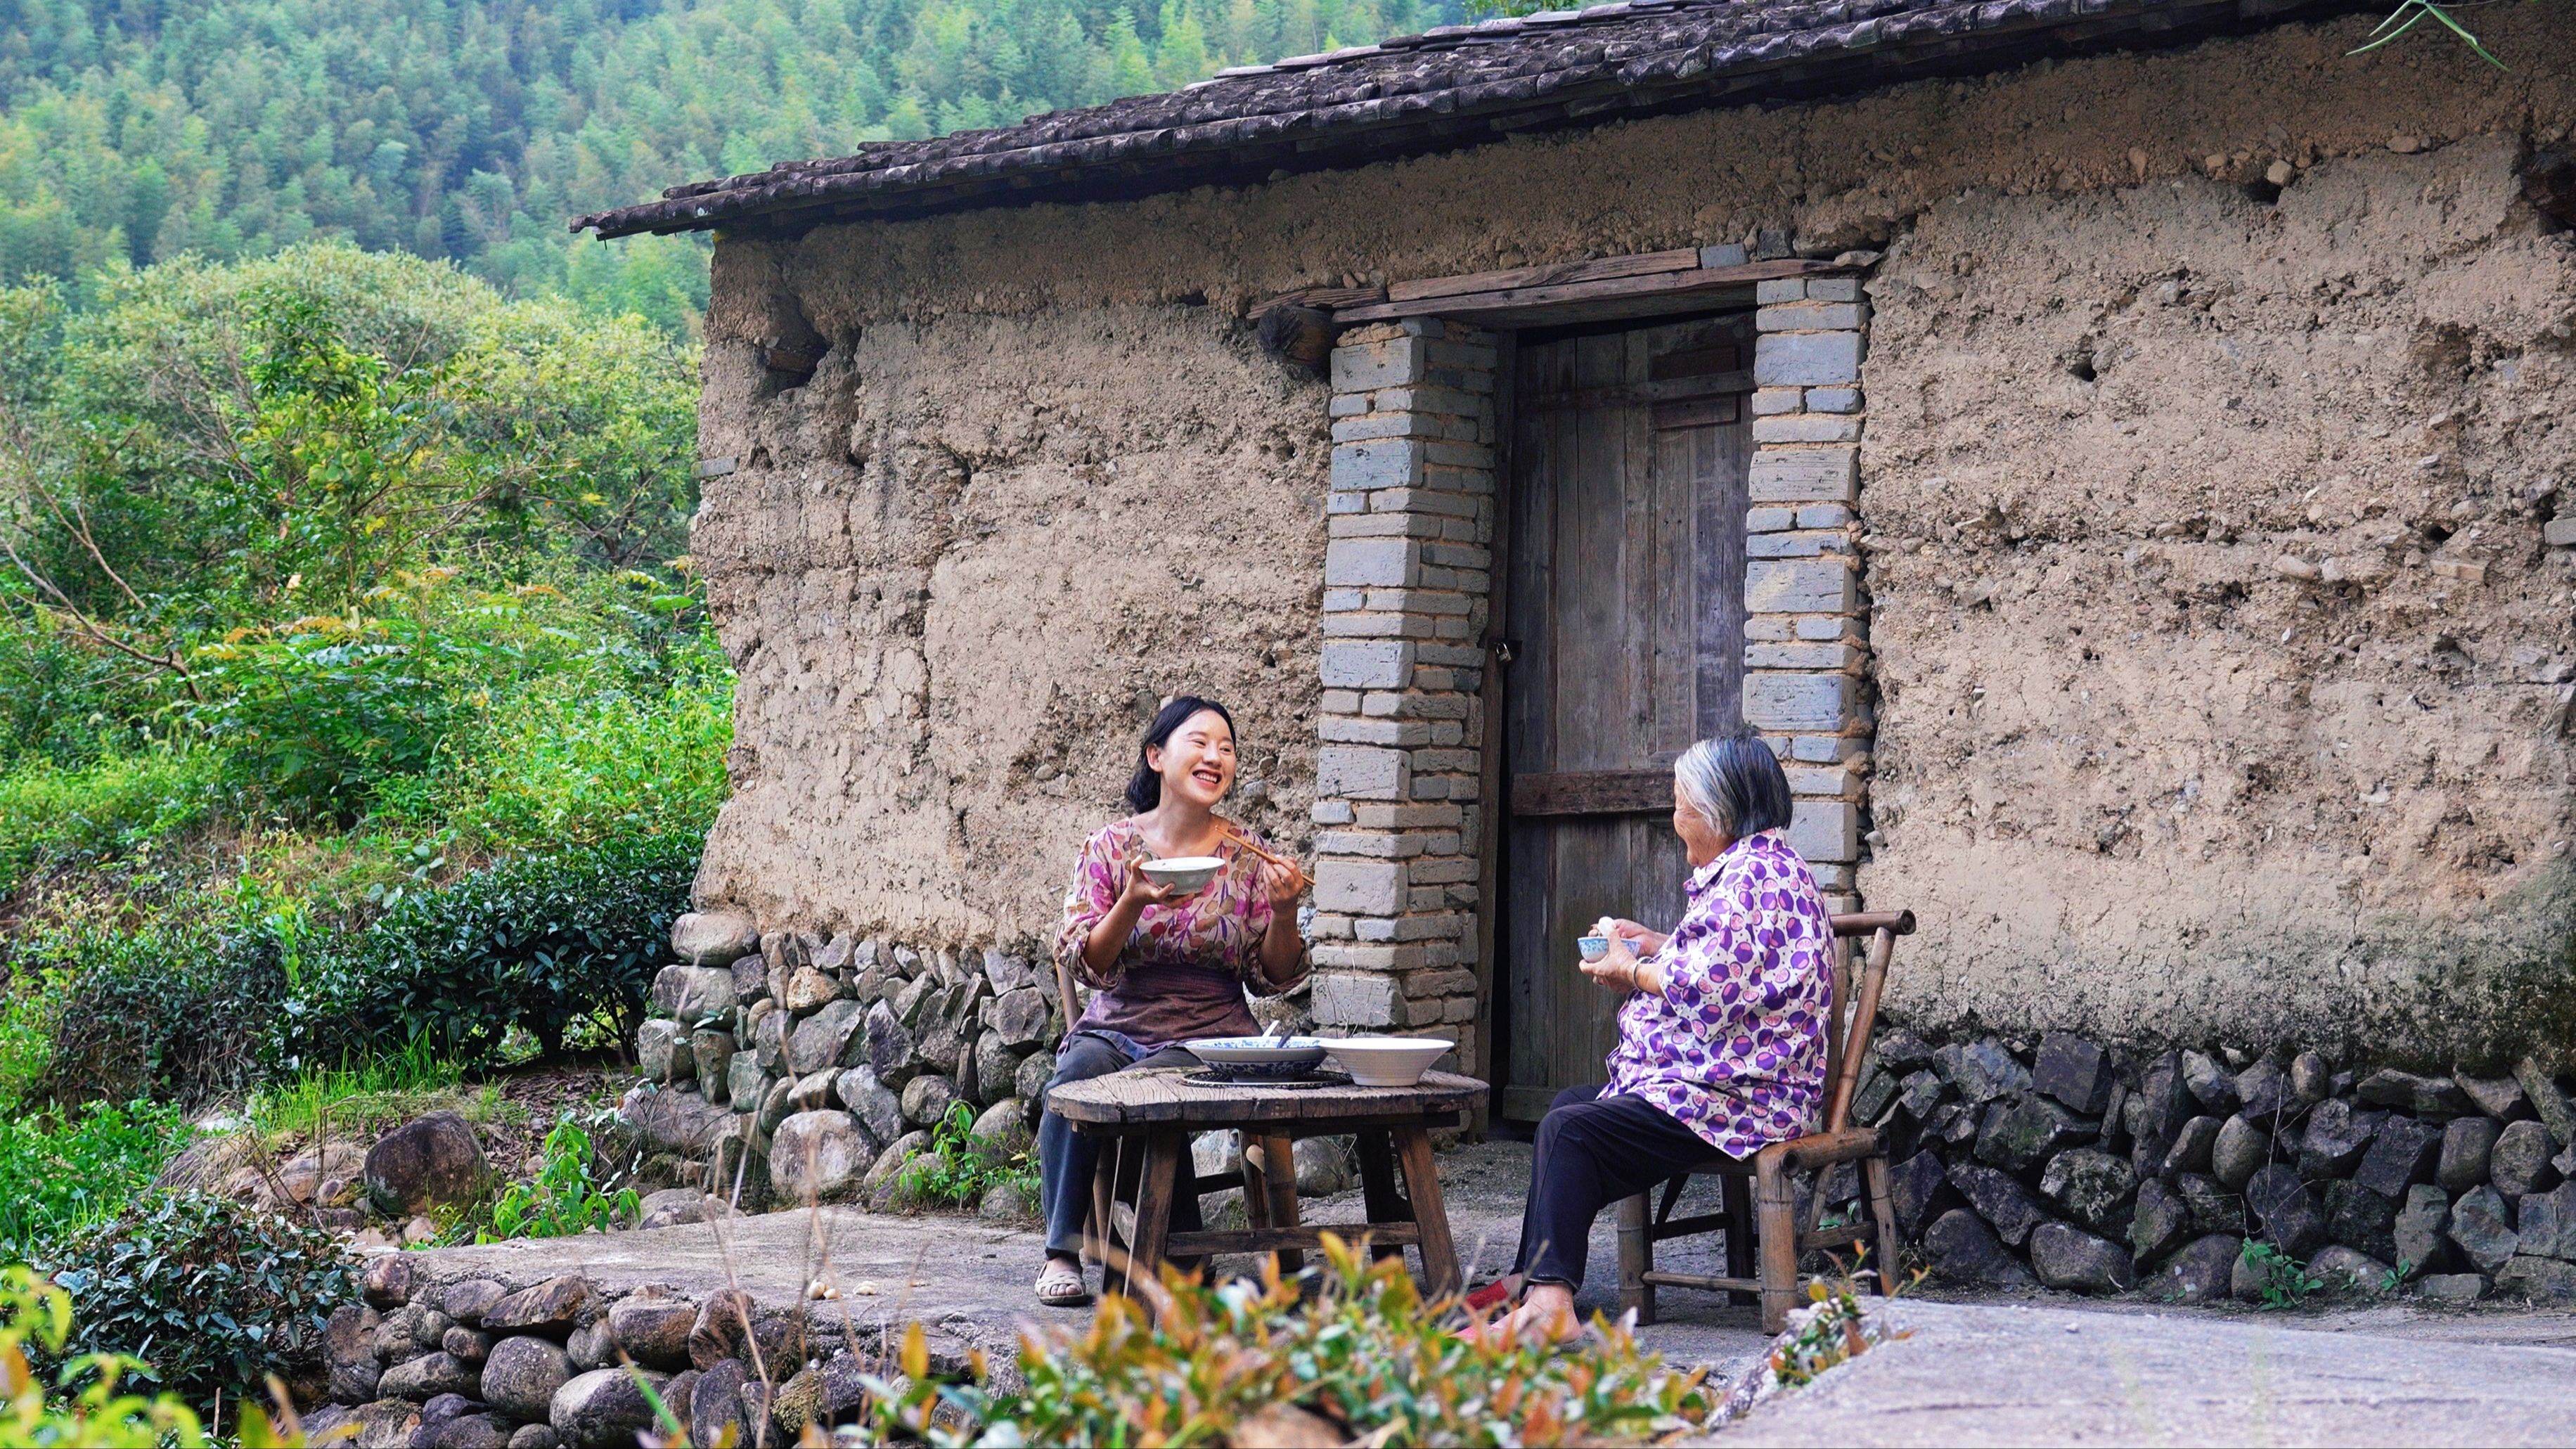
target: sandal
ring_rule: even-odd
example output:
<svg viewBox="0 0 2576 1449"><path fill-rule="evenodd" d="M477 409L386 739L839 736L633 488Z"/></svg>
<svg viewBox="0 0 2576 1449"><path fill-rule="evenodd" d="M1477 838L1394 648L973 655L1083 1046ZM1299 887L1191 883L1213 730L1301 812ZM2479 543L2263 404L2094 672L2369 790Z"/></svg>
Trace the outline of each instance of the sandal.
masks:
<svg viewBox="0 0 2576 1449"><path fill-rule="evenodd" d="M1049 1257L1034 1286L1035 1296L1042 1305L1053 1307L1078 1307L1091 1303L1092 1297L1079 1262Z"/></svg>

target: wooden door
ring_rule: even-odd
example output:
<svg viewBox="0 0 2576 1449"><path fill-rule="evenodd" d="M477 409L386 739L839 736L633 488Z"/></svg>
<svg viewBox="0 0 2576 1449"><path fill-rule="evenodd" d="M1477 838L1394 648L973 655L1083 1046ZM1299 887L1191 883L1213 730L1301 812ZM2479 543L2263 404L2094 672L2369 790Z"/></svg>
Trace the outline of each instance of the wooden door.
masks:
<svg viewBox="0 0 2576 1449"><path fill-rule="evenodd" d="M1619 997L1579 974L1576 939L1605 914L1666 926L1680 915L1686 862L1669 825L1671 762L1692 742L1739 722L1743 648L1749 318L1740 316L1523 340L1517 354L1504 633L1515 653L1505 675L1505 749L1510 778L1503 923L1509 997L1502 1111L1507 1118L1535 1120L1561 1087L1602 1080Z"/></svg>

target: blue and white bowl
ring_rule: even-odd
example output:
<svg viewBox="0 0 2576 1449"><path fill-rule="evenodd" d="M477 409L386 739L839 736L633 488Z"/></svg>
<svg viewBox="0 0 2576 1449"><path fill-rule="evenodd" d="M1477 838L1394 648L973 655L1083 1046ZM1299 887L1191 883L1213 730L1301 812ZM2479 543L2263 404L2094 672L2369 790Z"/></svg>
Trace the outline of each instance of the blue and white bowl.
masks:
<svg viewBox="0 0 2576 1449"><path fill-rule="evenodd" d="M1320 1040L1307 1037L1245 1037L1191 1039L1182 1044L1220 1077L1241 1080L1284 1080L1310 1075L1326 1058L1326 1048Z"/></svg>
<svg viewBox="0 0 2576 1449"><path fill-rule="evenodd" d="M1589 962L1597 962L1605 958L1609 949L1610 941L1608 937L1599 935L1586 935L1579 938L1576 943L1584 961Z"/></svg>

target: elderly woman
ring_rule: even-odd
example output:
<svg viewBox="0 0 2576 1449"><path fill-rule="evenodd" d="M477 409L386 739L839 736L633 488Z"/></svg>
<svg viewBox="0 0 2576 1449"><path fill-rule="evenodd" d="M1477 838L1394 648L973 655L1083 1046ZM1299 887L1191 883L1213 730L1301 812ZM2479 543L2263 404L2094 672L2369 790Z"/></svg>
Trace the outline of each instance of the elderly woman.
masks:
<svg viewBox="0 0 2576 1449"><path fill-rule="evenodd" d="M1558 1095L1538 1130L1516 1268L1525 1296L1500 1331L1559 1337L1574 1331L1573 1296L1583 1277L1591 1223L1604 1206L1642 1191L1713 1148L1737 1159L1809 1130L1822 1092L1831 986L1832 926L1811 872L1782 835L1791 817L1791 794L1777 758L1758 737L1743 735L1696 743L1675 765L1673 824L1691 865L1685 916L1668 936L1624 920L1613 922L1606 957L1580 968L1607 987L1626 993L1605 1085L1572 1088Z"/></svg>
<svg viewBox="0 0 2576 1449"><path fill-rule="evenodd" d="M1131 1068L1197 1065L1177 1043L1200 1037L1247 1035L1258 1030L1247 1004L1246 989L1268 996L1302 980L1304 952L1293 906L1306 883L1302 871L1265 854L1266 845L1214 811L1236 780L1236 744L1230 714L1216 702L1184 695L1165 704L1147 731L1125 797L1132 814L1101 829L1085 842L1066 898L1056 954L1074 976L1098 988L1059 1050L1049 1088ZM1051 1306L1075 1306L1090 1299L1079 1256L1098 1148L1051 1111L1042 1114L1038 1136L1047 1242L1035 1296ZM1223 869L1194 895L1156 884L1136 867L1152 858L1219 857ZM1173 1227L1186 1232L1199 1227L1197 1199L1184 1192L1173 1201Z"/></svg>

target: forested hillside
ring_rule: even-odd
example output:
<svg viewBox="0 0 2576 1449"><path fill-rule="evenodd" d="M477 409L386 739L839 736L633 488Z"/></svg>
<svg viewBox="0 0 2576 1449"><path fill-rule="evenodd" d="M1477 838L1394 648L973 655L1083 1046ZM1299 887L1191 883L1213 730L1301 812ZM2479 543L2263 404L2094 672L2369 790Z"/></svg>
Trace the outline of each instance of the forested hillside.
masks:
<svg viewBox="0 0 2576 1449"><path fill-rule="evenodd" d="M255 256L313 237L454 260L515 296L557 291L676 327L704 301L704 263L696 242L658 239L576 246L563 224L578 211L649 198L674 181L849 150L859 142L1007 123L1031 113L1184 84L1223 66L1353 43L1455 17L1458 0L1172 0L1144 13L1103 0L0 0L0 280L41 274L70 279L105 264L145 265L192 252L213 261Z"/></svg>

